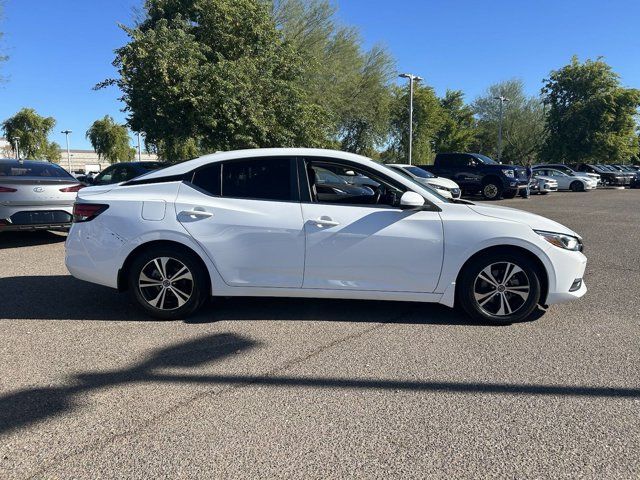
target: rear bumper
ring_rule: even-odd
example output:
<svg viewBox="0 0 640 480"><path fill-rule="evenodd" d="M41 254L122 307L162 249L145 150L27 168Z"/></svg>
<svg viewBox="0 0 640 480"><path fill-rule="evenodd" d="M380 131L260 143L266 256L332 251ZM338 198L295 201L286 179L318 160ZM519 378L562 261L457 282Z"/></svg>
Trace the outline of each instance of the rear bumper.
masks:
<svg viewBox="0 0 640 480"><path fill-rule="evenodd" d="M72 205L57 205L53 206L33 205L0 205L0 231L24 231L47 230L64 230L69 229L72 223Z"/></svg>

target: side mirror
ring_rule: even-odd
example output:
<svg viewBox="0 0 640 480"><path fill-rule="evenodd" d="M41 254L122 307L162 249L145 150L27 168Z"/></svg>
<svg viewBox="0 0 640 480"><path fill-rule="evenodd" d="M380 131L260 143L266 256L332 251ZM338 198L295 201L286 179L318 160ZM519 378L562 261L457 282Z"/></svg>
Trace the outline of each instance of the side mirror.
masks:
<svg viewBox="0 0 640 480"><path fill-rule="evenodd" d="M355 171L351 170L347 170L345 173L345 175L350 176L356 176L356 175Z"/></svg>
<svg viewBox="0 0 640 480"><path fill-rule="evenodd" d="M415 192L411 191L405 191L401 197L400 202L400 208L406 209L417 208L423 207L425 203L425 199L419 194Z"/></svg>

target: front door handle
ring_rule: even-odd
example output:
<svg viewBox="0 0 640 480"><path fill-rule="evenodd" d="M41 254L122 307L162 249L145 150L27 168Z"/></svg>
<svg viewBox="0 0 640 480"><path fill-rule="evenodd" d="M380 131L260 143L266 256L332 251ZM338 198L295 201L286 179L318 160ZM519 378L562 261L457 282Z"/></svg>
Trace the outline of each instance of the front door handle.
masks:
<svg viewBox="0 0 640 480"><path fill-rule="evenodd" d="M321 216L320 218L313 220L311 220L311 224L312 223L319 227L332 227L340 225L340 223L335 221L330 217L326 216Z"/></svg>
<svg viewBox="0 0 640 480"><path fill-rule="evenodd" d="M181 215L184 215L193 217L208 218L213 216L213 213L198 209L194 209L192 210L188 210L180 212Z"/></svg>

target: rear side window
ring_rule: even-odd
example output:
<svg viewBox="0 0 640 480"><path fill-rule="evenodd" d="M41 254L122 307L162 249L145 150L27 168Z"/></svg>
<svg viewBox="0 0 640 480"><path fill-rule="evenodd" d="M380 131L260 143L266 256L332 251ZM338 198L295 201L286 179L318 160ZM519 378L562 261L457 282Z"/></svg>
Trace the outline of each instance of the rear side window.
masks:
<svg viewBox="0 0 640 480"><path fill-rule="evenodd" d="M201 189L214 196L220 196L221 192L221 163L215 163L195 171L192 183Z"/></svg>
<svg viewBox="0 0 640 480"><path fill-rule="evenodd" d="M297 200L297 177L295 173L295 165L292 159L284 157L267 157L253 159L229 161L222 164L222 197L283 201Z"/></svg>
<svg viewBox="0 0 640 480"><path fill-rule="evenodd" d="M54 178L73 179L73 177L62 168L54 164L46 164L31 162L27 160L20 162L0 163L0 176L19 177L35 177Z"/></svg>

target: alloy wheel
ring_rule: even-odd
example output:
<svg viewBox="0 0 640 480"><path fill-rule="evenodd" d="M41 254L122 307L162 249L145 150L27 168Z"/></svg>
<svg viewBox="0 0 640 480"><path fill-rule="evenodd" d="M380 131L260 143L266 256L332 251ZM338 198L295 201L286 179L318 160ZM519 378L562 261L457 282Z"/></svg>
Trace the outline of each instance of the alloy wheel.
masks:
<svg viewBox="0 0 640 480"><path fill-rule="evenodd" d="M484 188L483 192L485 197L491 199L496 197L498 193L498 188L493 184L489 184L484 187Z"/></svg>
<svg viewBox="0 0 640 480"><path fill-rule="evenodd" d="M151 260L140 271L138 282L140 294L149 305L160 310L175 310L186 304L192 296L194 288L194 281L192 273L184 263L172 257L159 257Z"/></svg>
<svg viewBox="0 0 640 480"><path fill-rule="evenodd" d="M491 264L480 271L474 282L474 297L480 309L487 314L495 316L506 316L513 315L525 305L531 292L530 280L524 270L514 263L510 262L497 262Z"/></svg>

